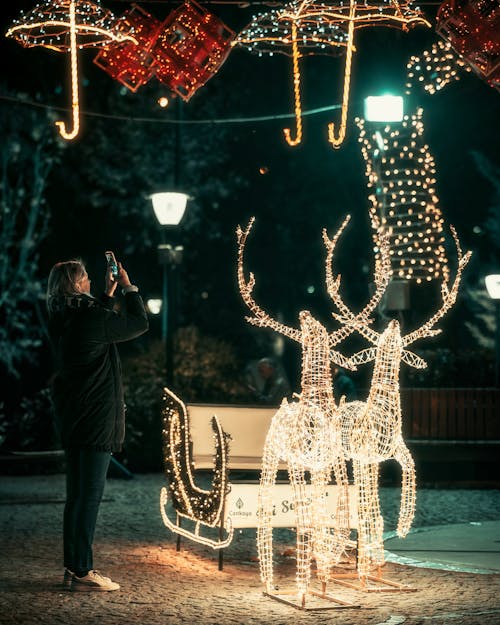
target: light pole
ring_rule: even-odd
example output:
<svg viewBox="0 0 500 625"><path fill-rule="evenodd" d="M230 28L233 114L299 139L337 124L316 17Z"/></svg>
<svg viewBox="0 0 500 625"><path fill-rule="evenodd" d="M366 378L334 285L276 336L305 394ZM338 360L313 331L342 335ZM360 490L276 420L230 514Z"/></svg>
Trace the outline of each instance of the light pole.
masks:
<svg viewBox="0 0 500 625"><path fill-rule="evenodd" d="M488 294L495 304L495 386L500 388L500 274L494 274L486 276L485 281Z"/></svg>
<svg viewBox="0 0 500 625"><path fill-rule="evenodd" d="M177 287L177 273L176 269L182 261L183 249L182 245L174 245L166 242L165 231L172 230L178 226L182 219L186 209L186 205L189 198L185 193L175 192L164 192L151 195L154 210L157 220L163 228L163 242L158 247L158 259L163 268L163 287L161 311L162 315L162 337L165 347L166 384L170 389L173 379L173 335L176 323Z"/></svg>

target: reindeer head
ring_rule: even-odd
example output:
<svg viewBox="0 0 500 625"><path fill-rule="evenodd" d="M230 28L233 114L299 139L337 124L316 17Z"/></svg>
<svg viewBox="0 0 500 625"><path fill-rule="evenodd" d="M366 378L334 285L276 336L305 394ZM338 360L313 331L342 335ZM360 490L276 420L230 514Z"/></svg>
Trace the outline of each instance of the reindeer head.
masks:
<svg viewBox="0 0 500 625"><path fill-rule="evenodd" d="M383 358L385 362L390 356L398 366L401 360L412 367L422 369L427 367L427 362L406 348L418 339L439 335L441 329L434 329L435 324L452 308L456 301L462 273L469 260L471 255L470 251L463 255L455 229L451 226L451 231L456 245L458 261L457 272L451 288L445 280L441 285L442 303L438 311L419 327L405 336L401 336L400 327L397 320L391 320L383 332L379 333L367 327L366 323L357 324L356 329L375 346L356 353L349 360L350 364L357 365L375 360L377 364ZM350 324L354 323L354 316L341 300L338 291L333 292L335 303L341 307L342 315L334 315L337 319L341 319Z"/></svg>

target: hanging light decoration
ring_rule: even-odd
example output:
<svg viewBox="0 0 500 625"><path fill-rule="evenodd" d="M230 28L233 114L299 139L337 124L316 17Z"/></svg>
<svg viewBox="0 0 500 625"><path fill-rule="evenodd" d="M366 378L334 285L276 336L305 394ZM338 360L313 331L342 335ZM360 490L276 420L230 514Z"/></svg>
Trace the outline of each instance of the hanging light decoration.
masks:
<svg viewBox="0 0 500 625"><path fill-rule="evenodd" d="M301 128L299 124L300 108L296 105L300 100L300 95L297 65L299 56L298 47L305 40L309 54L318 54L330 47L334 47L336 56L345 52L344 80L341 113L341 120L336 134L334 124L330 123L328 129L328 139L334 148L339 148L345 138L346 130L353 54L356 50L354 38L356 29L375 26L388 26L406 30L417 25L431 26L419 10L412 8L409 0L399 2L395 0L372 0L372 2L359 3L354 0L344 4L343 0L336 0L332 2L319 2L305 1L292 3L280 11L270 12L255 18L238 36L236 42L253 51L259 50L269 53L282 50L283 46L291 47L294 64L294 85L297 122L297 137ZM314 36L306 36L311 28ZM288 142L295 146L299 141ZM294 54L293 41L297 50Z"/></svg>
<svg viewBox="0 0 500 625"><path fill-rule="evenodd" d="M172 12L165 21L161 32L152 50L152 55L156 65L156 76L159 81L165 84L185 101L189 100L198 88L204 85L220 68L229 54L235 34L216 16L192 0L189 0Z"/></svg>
<svg viewBox="0 0 500 625"><path fill-rule="evenodd" d="M95 64L106 72L113 78L133 92L135 92L152 78L154 74L154 66L151 55L151 49L156 41L162 26L162 22L151 15L135 4L123 14L121 24L126 28L133 30L137 45L133 42L125 42L101 50L94 60Z"/></svg>
<svg viewBox="0 0 500 625"><path fill-rule="evenodd" d="M476 73L492 87L500 91L500 4L498 0L445 0L441 5L437 14L436 31L444 39L449 41L454 50L465 59L472 69Z"/></svg>
<svg viewBox="0 0 500 625"><path fill-rule="evenodd" d="M169 14L165 20L159 21L141 8L135 5L123 15L123 21L134 28L139 45L122 44L100 52L95 60L96 64L128 88L135 91L154 76L161 82L186 101L218 71L229 54L234 34L220 19L196 3L192 0L186 2Z"/></svg>
<svg viewBox="0 0 500 625"><path fill-rule="evenodd" d="M48 0L37 5L29 12L20 16L7 31L6 36L14 38L25 47L41 46L52 50L71 53L72 119L72 129L68 131L64 121L55 122L62 137L68 140L74 139L78 135L79 125L78 63L77 54L78 49L108 45L111 41L135 41L133 34L125 32L119 27L119 22L110 11L101 7L99 0Z"/></svg>
<svg viewBox="0 0 500 625"><path fill-rule="evenodd" d="M449 271L444 245L443 220L435 187L435 163L428 146L424 141L423 109L419 108L414 115L404 117L401 123L390 124L372 123L360 118L356 119L360 134L361 150L365 161L371 205L370 214L372 220L375 246L378 246L377 223L390 234L391 265L396 278L421 282L436 279L447 279Z"/></svg>
<svg viewBox="0 0 500 625"><path fill-rule="evenodd" d="M291 56L293 63L294 106L296 123L295 136L292 137L290 129L284 129L285 139L289 145L296 146L302 141L301 79L299 61L303 56L320 55L336 56L341 55L346 44L347 35L344 29L337 24L330 23L320 12L308 19L303 13L304 6L310 3L302 1L288 4L285 8L274 10L253 18L249 25L239 33L234 43L260 56L265 55L272 56L276 53Z"/></svg>

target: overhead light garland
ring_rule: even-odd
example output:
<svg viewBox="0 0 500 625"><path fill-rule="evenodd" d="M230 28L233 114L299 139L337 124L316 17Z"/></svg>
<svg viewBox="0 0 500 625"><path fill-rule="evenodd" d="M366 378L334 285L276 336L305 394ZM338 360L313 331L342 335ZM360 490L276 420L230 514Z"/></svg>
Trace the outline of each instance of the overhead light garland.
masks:
<svg viewBox="0 0 500 625"><path fill-rule="evenodd" d="M77 51L82 48L104 46L113 41L135 41L131 32L122 32L119 28L119 21L107 10L102 8L98 0L49 0L37 5L28 13L20 16L7 31L6 36L14 38L25 47L41 46L52 50L71 53L72 117L72 129L68 130L64 121L55 121L62 137L67 140L73 139L78 135L80 126L79 113L78 68Z"/></svg>
<svg viewBox="0 0 500 625"><path fill-rule="evenodd" d="M215 453L214 470L211 490L203 490L196 485L193 473L189 417L185 404L169 388L164 388L163 427L162 433L165 471L169 486L160 490L160 511L165 525L173 532L205 545L218 549L228 546L232 542L233 531L230 520L224 518L224 508L226 496L230 489L228 478L228 465L229 435L224 432L216 416L212 420L215 443ZM166 509L169 498L179 518L187 519L195 523L194 531L182 527L180 522L174 522L169 519ZM217 527L225 529L226 537L216 540L202 534L202 530Z"/></svg>
<svg viewBox="0 0 500 625"><path fill-rule="evenodd" d="M454 0L445 0L439 8L436 20L436 32L444 39L448 41L456 52L467 61L473 71L495 89L500 90L500 4L498 0L462 0L458 3Z"/></svg>
<svg viewBox="0 0 500 625"><path fill-rule="evenodd" d="M234 33L217 17L192 0L188 0L173 11L162 22L134 4L123 16L123 22L136 30L139 45L123 44L100 52L95 61L97 65L134 92L154 76L179 96L186 101L218 71L229 54Z"/></svg>
<svg viewBox="0 0 500 625"><path fill-rule="evenodd" d="M304 607L307 593L339 603L346 603L326 594L326 587L331 575L331 568L340 558L349 543L348 479L344 454L341 447L341 425L338 418L340 413L335 403L332 390L331 361L344 366L350 362L333 348L353 332L357 325L369 324L369 316L378 304L389 281L390 269L387 236L381 235L382 255L375 268L376 290L362 311L355 315L355 320L330 333L307 310L299 313L300 329L287 326L273 319L258 305L253 296L255 278L252 273L246 279L244 269L244 248L253 223L253 217L245 229L237 228L238 252L238 283L241 296L253 315L246 319L253 325L269 328L302 344L301 392L296 401L288 402L285 398L272 420L265 442L258 500L258 517L257 540L261 577L269 596L276 596L273 586L272 505L272 493L280 460L286 462L293 491L293 503L296 514L297 551L296 592L299 607ZM339 491L335 519L330 519L326 506L326 487L331 478L332 469ZM322 593L309 590L312 557L316 559L318 577L322 585ZM305 471L310 472L311 492L306 493ZM334 239L335 242L350 218L347 218Z"/></svg>
<svg viewBox="0 0 500 625"><path fill-rule="evenodd" d="M292 57L293 69L294 105L296 123L295 134L293 138L290 129L284 129L285 139L290 146L297 146L302 140L302 120L300 59L305 56L316 55L324 55L337 56L343 52L339 49L346 45L346 33L339 25L330 23L321 13L310 19L303 15L303 8L310 3L301 0L290 4L281 9L277 9L253 18L249 25L242 30L236 38L234 44L260 56L267 55L281 54Z"/></svg>
<svg viewBox="0 0 500 625"><path fill-rule="evenodd" d="M423 109L419 108L413 116L406 115L401 123L380 123L368 122L360 118L355 119L359 129L359 140L365 162L371 205L369 210L372 221L375 246L378 246L378 226L390 234L391 261L395 276L400 279L413 280L418 283L448 277L448 267L444 244L443 219L435 186L435 162L428 145L424 141Z"/></svg>
<svg viewBox="0 0 500 625"><path fill-rule="evenodd" d="M335 55L345 52L345 60L341 120L337 132L333 123L328 125L328 140L334 148L339 148L345 138L348 112L352 59L356 48L354 38L356 29L376 26L388 26L406 30L416 25L431 26L419 10L412 8L410 1L386 0L374 0L370 3L359 3L355 0L350 0L349 4L344 4L342 0L335 2L315 2L304 0L287 5L284 9L274 11L255 17L249 25L236 37L236 43L243 45L251 51L282 52L284 47L290 50L294 63L294 84L295 106L297 122L296 137L292 140L289 133L284 132L289 145L297 145L301 138L300 105L300 76L298 68L301 45L310 54L320 54L331 48L336 48Z"/></svg>

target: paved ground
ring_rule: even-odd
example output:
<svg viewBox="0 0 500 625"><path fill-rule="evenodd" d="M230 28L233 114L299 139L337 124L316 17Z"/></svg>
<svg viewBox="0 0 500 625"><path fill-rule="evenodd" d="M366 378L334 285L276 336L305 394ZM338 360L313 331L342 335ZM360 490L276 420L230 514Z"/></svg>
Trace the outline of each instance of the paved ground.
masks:
<svg viewBox="0 0 500 625"><path fill-rule="evenodd" d="M384 569L385 577L410 585L416 592L364 593L333 586L331 592L341 599L353 601L361 607L338 610L303 612L263 596L258 571L254 530L241 530L225 553L224 571L217 571L217 553L208 548L184 541L181 552L175 551L175 538L163 525L159 512L159 491L164 482L162 475L138 475L131 481L109 480L100 514L95 548L96 566L121 584L121 592L86 595L61 591L61 524L64 494L64 477L60 475L0 477L0 528L2 539L0 555L0 624L80 625L100 621L106 625L174 625L198 623L202 625L320 624L359 625L500 625L500 574L488 571L500 569L498 552L500 519L500 490L419 490L415 531L408 539L405 553L394 540L386 544L394 549L390 556L412 557L417 567L389 562ZM287 530L279 530L276 542L276 562L277 582L282 586L294 578L293 534ZM384 488L381 494L386 529L390 532L395 526L399 493L398 489ZM461 565L484 573L457 572ZM438 568L424 568L431 560Z"/></svg>

